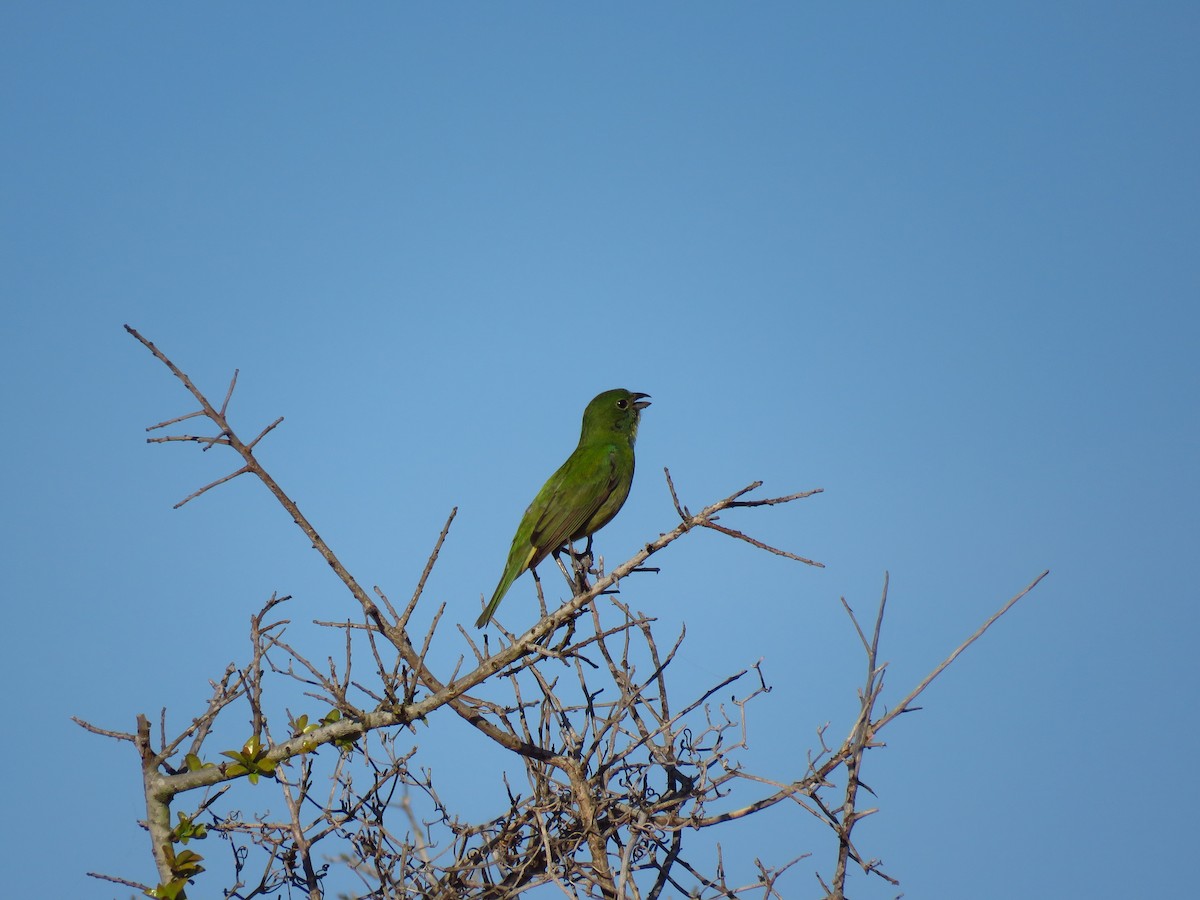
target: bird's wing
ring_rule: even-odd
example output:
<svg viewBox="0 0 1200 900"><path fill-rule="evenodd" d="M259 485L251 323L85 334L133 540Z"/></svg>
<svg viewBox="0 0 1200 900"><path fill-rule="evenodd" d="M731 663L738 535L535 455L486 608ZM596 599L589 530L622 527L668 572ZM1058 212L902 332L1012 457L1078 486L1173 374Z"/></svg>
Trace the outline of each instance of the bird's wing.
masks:
<svg viewBox="0 0 1200 900"><path fill-rule="evenodd" d="M575 452L554 476L554 487L543 512L534 526L530 540L537 553L529 567L535 566L551 552L562 546L592 518L612 493L618 481L617 452L613 447L591 447Z"/></svg>

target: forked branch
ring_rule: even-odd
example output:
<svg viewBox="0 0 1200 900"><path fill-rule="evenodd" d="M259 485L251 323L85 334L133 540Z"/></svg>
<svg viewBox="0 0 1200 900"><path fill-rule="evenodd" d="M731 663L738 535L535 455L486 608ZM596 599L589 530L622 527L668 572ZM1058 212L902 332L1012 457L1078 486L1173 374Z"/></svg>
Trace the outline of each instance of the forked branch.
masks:
<svg viewBox="0 0 1200 900"><path fill-rule="evenodd" d="M854 825L875 810L859 808L863 759L882 729L904 711L955 658L1044 576L1019 593L888 713L876 716L885 678L879 651L887 584L869 635L846 606L868 664L853 728L839 747L827 747L786 778L770 779L748 772L737 758L747 747L747 705L770 691L759 662L717 683L690 703L670 704L667 677L684 635L660 652L649 617L616 598L609 605L595 603L664 548L697 528L708 528L776 555L821 568L821 563L766 543L718 520L726 510L788 504L822 492L818 489L769 498L752 498L758 480L693 514L680 500L669 471L663 470L679 522L611 571L589 572L586 558L567 573L574 595L520 635L500 630L497 647L459 628L472 652L441 676L427 662L445 605L419 640L408 629L456 513L450 512L409 601L398 612L379 588L368 594L255 456L255 446L283 421L279 417L246 442L226 419L238 378L236 370L217 406L157 347L127 325L126 329L179 379L201 408L151 426L154 431L204 416L214 433L154 436L150 442L229 446L242 460L237 469L190 494L179 506L240 475L252 474L267 486L359 605L355 616L321 625L340 630L345 651L311 660L283 632L288 620L266 621L267 612L288 598L272 598L252 621L250 662L215 682L208 708L177 736L152 745L148 719L139 717L136 735L79 723L91 731L134 743L141 755L150 832L160 881L156 896L182 898L183 886L204 869L180 844L196 834L200 815L226 840L247 842L234 852L236 882L229 898L272 893L286 883L320 898L324 876L313 847L325 839L344 841L351 866L372 896L508 898L535 884L556 884L569 896L660 897L670 888L704 898L737 896L751 886L765 897L781 897L776 882L796 862L760 868L752 886L727 883L722 859L708 875L685 848L685 835L753 814L785 801L796 803L833 829L839 844L829 896L843 898L850 863L889 880L875 860L864 859L851 839ZM519 790L505 779L509 809L486 823L463 821L443 804L430 770L410 765L420 746L398 738L416 733L444 706L523 766L528 786ZM217 811L213 802L235 782L260 775L278 783L288 817L280 822ZM218 716L234 702L249 705L252 737L230 762L210 763L201 758ZM273 743L266 679L284 678L332 709L320 718L290 713ZM196 789L217 791L172 826L172 802ZM268 854L262 875L244 873L251 845ZM729 799L740 785L769 793L749 803ZM384 815L393 807L403 810L402 834L389 832ZM839 768L847 773L839 800L826 799ZM733 684L748 685L724 704L716 699ZM600 610L617 611L618 623L604 623Z"/></svg>

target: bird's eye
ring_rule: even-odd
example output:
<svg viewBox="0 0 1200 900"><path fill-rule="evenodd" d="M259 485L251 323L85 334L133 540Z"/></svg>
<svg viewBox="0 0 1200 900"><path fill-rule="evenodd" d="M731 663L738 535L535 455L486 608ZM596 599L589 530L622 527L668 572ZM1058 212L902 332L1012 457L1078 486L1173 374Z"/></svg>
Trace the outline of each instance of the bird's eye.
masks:
<svg viewBox="0 0 1200 900"><path fill-rule="evenodd" d="M628 400L623 398L618 400L616 404L618 408L623 410L628 407Z"/></svg>

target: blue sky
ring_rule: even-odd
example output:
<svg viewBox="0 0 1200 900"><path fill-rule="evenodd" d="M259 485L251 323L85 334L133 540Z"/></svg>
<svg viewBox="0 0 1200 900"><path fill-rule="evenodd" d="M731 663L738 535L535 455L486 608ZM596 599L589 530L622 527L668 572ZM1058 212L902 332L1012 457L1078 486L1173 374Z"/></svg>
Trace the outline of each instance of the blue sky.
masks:
<svg viewBox="0 0 1200 900"><path fill-rule="evenodd" d="M296 634L321 640L306 622L355 614L348 596L261 486L242 479L175 512L170 505L234 466L228 455L144 444L144 427L192 408L179 386L120 326L134 325L216 396L240 367L232 414L243 434L285 415L260 456L360 580L406 596L451 506L460 511L429 594L468 624L496 581L519 512L575 443L581 407L598 391L619 385L654 395L638 438L639 470L628 506L597 542L612 563L674 524L663 466L694 510L757 478L769 493L825 488L798 506L726 516L727 522L827 565L816 571L704 532L673 545L625 599L659 617L663 635L689 629L675 688L680 700L761 657L773 692L753 705L747 767L778 778L795 776L822 722L840 737L851 719L863 667L838 597L867 612L891 572L886 701L898 699L998 606L1047 567L1051 576L935 684L865 765L880 809L856 834L912 897L1180 896L1195 886L1187 865L1196 839L1195 716L1200 361L1200 13L1193 4L492 4L353 6L10 3L0 9L2 368L7 421L3 580L9 673L3 866L12 896L120 897L85 870L152 879L133 752L82 732L68 716L127 731L140 711L185 723L227 662L245 658L247 618L271 592L291 593ZM813 870L831 872L833 839L800 817L777 816L730 833L725 857L778 862L809 850L786 895L818 896ZM500 762L435 742L443 777L493 781ZM501 607L509 626L533 620L526 578ZM857 899L895 895L861 876L851 883ZM463 647L450 630L437 651L449 665Z"/></svg>

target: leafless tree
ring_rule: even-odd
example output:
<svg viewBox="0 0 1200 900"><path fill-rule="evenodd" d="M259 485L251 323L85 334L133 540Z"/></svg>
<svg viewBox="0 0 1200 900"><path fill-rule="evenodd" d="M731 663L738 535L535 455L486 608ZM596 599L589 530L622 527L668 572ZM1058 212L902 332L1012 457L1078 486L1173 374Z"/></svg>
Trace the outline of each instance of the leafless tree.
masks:
<svg viewBox="0 0 1200 900"><path fill-rule="evenodd" d="M326 896L340 870L340 897L510 898L540 885L556 886L568 897L617 898L783 896L778 883L808 852L770 864L753 859L749 881L730 880L719 844L697 836L784 803L831 828L836 850L819 888L830 898L842 898L852 870L899 884L852 840L856 823L876 810L859 807L866 751L880 747L879 736L957 656L1042 579L1045 572L1009 601L911 691L880 713L885 667L878 655L888 582L867 630L842 600L864 650L866 670L854 725L841 743L828 744L821 729L803 767L765 777L743 768L750 705L769 690L759 664L739 670L683 704L669 700L669 674L685 634L660 644L650 619L613 592L657 552L698 528L710 529L804 564L821 564L762 542L717 520L725 511L794 503L821 490L754 499L757 481L694 514L681 503L666 472L679 522L610 572L592 569L593 560L570 555L573 597L558 609L545 609L537 624L520 636L503 630L496 648L458 626L465 653L452 672L437 672L425 661L446 611L440 606L419 639L409 627L456 513L451 510L410 599L398 610L380 590L366 592L255 455L256 445L283 420L279 418L246 442L225 417L238 373L218 407L149 340L125 327L185 385L200 409L153 425L152 432L198 417L212 429L207 435L165 434L148 440L228 447L241 459L238 469L185 497L179 506L242 474L258 478L282 505L356 600L354 619L314 623L337 638L319 661L290 641L283 597L272 596L251 619L249 660L214 679L206 706L183 730L169 734L165 709L155 737L148 717L139 714L131 734L76 720L84 729L134 745L140 758L156 883L89 873L160 898L184 898L191 883L206 897L220 889L226 898ZM496 767L506 802L486 816L453 808L440 791L421 741L449 717L460 717L479 741L520 762L525 778L514 784ZM261 781L274 783L286 814L275 817L246 807L266 808ZM250 714L244 743L222 744L238 709ZM229 855L206 860L195 843L215 836ZM291 712L281 700L307 704L308 712Z"/></svg>

